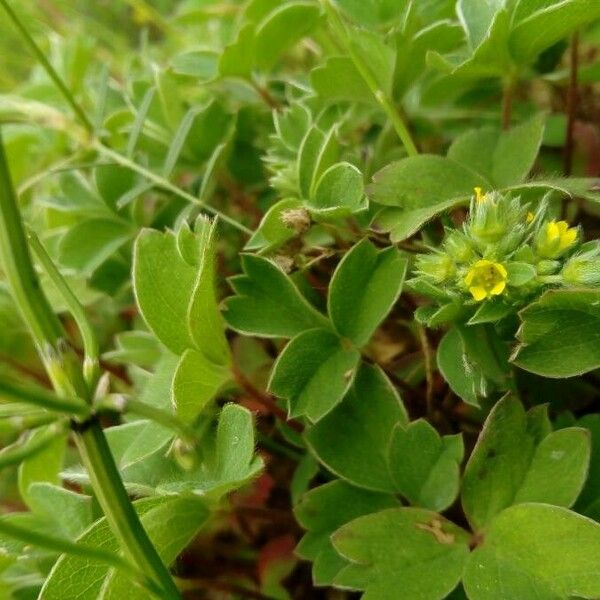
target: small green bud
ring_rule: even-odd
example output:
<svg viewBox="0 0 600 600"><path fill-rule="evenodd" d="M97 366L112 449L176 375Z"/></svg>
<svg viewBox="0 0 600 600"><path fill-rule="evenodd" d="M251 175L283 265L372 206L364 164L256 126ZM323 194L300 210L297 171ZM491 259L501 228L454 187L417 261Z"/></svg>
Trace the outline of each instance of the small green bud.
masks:
<svg viewBox="0 0 600 600"><path fill-rule="evenodd" d="M558 261L548 260L542 260L537 263L537 271L538 275L550 275L555 274L559 267L560 267L560 263Z"/></svg>
<svg viewBox="0 0 600 600"><path fill-rule="evenodd" d="M444 242L443 246L446 252L457 262L467 262L472 259L474 252L471 242L463 232L456 230L449 232Z"/></svg>
<svg viewBox="0 0 600 600"><path fill-rule="evenodd" d="M472 203L469 221L467 225L467 231L477 242L485 244L495 244L504 238L508 232L515 233L520 224L518 239L511 239L510 244L514 248L521 240L524 230L525 217L526 209L521 206L519 199L494 193L489 193Z"/></svg>
<svg viewBox="0 0 600 600"><path fill-rule="evenodd" d="M423 254L418 256L416 264L417 271L433 280L436 283L443 283L453 276L455 272L455 265L451 258L447 254L437 253L430 254Z"/></svg>
<svg viewBox="0 0 600 600"><path fill-rule="evenodd" d="M600 243L596 247L586 252L571 257L566 263L561 272L565 284L570 285L600 285Z"/></svg>

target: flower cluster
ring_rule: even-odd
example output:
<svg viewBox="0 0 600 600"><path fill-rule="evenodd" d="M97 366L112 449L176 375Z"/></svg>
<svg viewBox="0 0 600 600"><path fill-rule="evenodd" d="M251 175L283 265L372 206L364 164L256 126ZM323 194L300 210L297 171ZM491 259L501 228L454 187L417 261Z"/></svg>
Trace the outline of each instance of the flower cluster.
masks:
<svg viewBox="0 0 600 600"><path fill-rule="evenodd" d="M476 305L491 300L509 306L519 307L549 286L600 286L600 242L595 241L582 244L580 228L570 226L566 221L553 219L548 216L547 202L542 202L534 213L519 198L492 192L485 194L476 187L467 219L460 229L448 229L440 246L417 256L414 277L410 283L415 290L436 299L440 305L453 302L465 305Z"/></svg>

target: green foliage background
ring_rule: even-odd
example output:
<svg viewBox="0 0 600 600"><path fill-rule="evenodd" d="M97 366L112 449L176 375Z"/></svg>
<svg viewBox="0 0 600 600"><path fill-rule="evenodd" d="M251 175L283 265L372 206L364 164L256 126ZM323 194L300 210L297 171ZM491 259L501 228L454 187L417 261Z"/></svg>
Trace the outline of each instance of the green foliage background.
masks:
<svg viewBox="0 0 600 600"><path fill-rule="evenodd" d="M0 2L0 122L8 170L0 178L3 254L0 288L0 600L83 600L157 597L299 599L314 598L519 600L600 598L600 422L597 409L600 360L600 249L598 221L600 162L600 2L593 0L210 0L157 0ZM123 534L138 521L132 511L122 522L114 514L131 503L159 558L170 570L174 592L129 546ZM103 481L84 437L90 422L100 440L105 439L119 473ZM41 336L26 307L46 296L59 340ZM21 215L30 255L19 257L13 235ZM37 275L26 298L14 283L27 276L31 258ZM127 495L113 497L122 480Z"/></svg>

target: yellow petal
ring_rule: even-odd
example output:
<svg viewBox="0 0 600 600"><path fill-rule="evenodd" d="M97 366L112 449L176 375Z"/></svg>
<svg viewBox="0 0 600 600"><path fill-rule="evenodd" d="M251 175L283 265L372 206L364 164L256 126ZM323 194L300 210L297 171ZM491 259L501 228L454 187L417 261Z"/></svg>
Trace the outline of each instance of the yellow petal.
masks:
<svg viewBox="0 0 600 600"><path fill-rule="evenodd" d="M553 222L548 223L546 229L547 238L550 240L553 240L560 237L560 230L558 225L556 222L552 221Z"/></svg>
<svg viewBox="0 0 600 600"><path fill-rule="evenodd" d="M497 272L504 278L508 277L507 276L507 271L505 267L501 264L499 263L495 263L495 267Z"/></svg>
<svg viewBox="0 0 600 600"><path fill-rule="evenodd" d="M467 274L464 279L464 281L467 286L470 286L472 282L475 275L475 272L472 270L470 270Z"/></svg>
<svg viewBox="0 0 600 600"><path fill-rule="evenodd" d="M500 295L504 290L506 286L506 285L505 281L501 281L494 285L494 287L489 291L490 295Z"/></svg>
<svg viewBox="0 0 600 600"><path fill-rule="evenodd" d="M492 264L492 262L486 259L481 259L477 261L476 261L473 266L475 268L482 267L486 267Z"/></svg>
<svg viewBox="0 0 600 600"><path fill-rule="evenodd" d="M487 293L485 289L481 286L474 286L469 288L469 291L472 295L474 299L478 302L486 298L487 297Z"/></svg>
<svg viewBox="0 0 600 600"><path fill-rule="evenodd" d="M573 244L577 237L577 228L571 228L566 231L563 235L561 241L561 248L565 248Z"/></svg>

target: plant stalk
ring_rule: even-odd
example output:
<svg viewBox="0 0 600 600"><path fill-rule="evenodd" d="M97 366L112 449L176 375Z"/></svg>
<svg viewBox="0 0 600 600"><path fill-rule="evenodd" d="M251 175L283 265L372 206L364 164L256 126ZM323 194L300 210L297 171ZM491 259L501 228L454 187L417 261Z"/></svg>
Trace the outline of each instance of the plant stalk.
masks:
<svg viewBox="0 0 600 600"><path fill-rule="evenodd" d="M97 420L94 419L81 427L76 438L76 443L89 476L94 491L113 532L117 532L127 555L143 572L148 574L163 590L164 598L168 600L180 600L180 594L172 578L148 537L131 503L123 484L105 436Z"/></svg>
<svg viewBox="0 0 600 600"><path fill-rule="evenodd" d="M375 99L379 104L390 120L408 155L409 156L415 156L419 154L418 150L407 127L395 106L387 95L381 88L369 67L360 54L356 52L354 48L339 14L336 9L332 4L330 0L322 0L322 3L329 18L331 26L336 34L341 40L345 48L353 62L357 70L371 91Z"/></svg>
<svg viewBox="0 0 600 600"><path fill-rule="evenodd" d="M66 343L63 328L43 292L33 266L0 134L0 257L15 300L35 340L55 390L59 396L84 398L89 402L90 394L83 379L81 365L78 358ZM75 438L96 495L113 532L125 551L152 582L161 587L163 596L169 600L178 600L180 596L171 576L146 533L128 497L101 427L95 417L76 424Z"/></svg>

